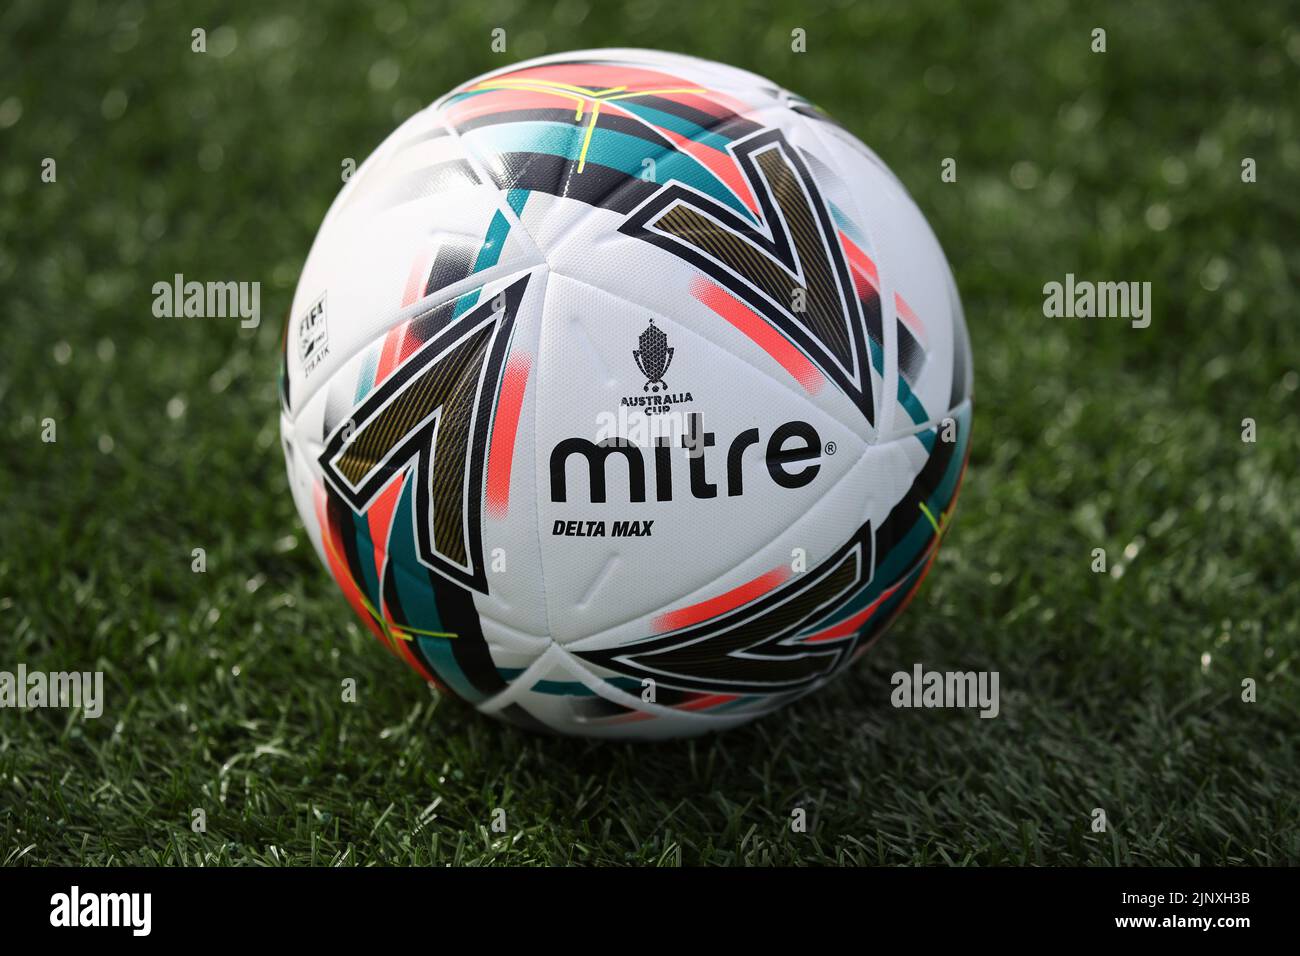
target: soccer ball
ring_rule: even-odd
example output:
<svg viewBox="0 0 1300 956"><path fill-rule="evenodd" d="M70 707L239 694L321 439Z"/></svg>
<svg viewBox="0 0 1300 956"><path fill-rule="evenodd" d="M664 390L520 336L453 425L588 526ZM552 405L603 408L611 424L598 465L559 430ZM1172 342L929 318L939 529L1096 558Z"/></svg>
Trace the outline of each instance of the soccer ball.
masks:
<svg viewBox="0 0 1300 956"><path fill-rule="evenodd" d="M640 50L597 50L537 58L470 81L403 123L349 179L326 216L300 277L285 334L281 429L291 488L315 548L364 625L424 678L485 712L527 728L602 737L669 737L737 726L822 686L866 648L906 604L934 559L957 493L969 447L972 369L961 304L944 255L918 208L876 155L808 102L753 74L695 58Z"/></svg>

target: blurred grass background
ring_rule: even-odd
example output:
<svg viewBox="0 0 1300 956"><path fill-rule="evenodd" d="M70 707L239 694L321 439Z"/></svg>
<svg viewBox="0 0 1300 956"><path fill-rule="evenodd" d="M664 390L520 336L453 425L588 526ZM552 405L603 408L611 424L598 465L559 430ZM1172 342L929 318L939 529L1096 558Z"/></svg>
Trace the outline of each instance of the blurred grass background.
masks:
<svg viewBox="0 0 1300 956"><path fill-rule="evenodd" d="M1296 4L836 3L481 3L162 4L17 1L0 13L0 669L105 670L108 707L98 722L61 712L0 710L0 861L7 863L610 863L1275 864L1300 861L1298 829L1300 340L1296 290L1300 269L1300 18ZM348 156L360 161L406 116L469 76L545 52L620 44L683 51L749 68L817 102L873 147L909 187L945 245L963 294L977 362L975 445L955 526L917 602L860 666L829 689L752 726L710 739L646 747L531 738L434 696L360 631L312 553L288 494L278 442L275 384L281 323L303 260ZM889 708L889 674L919 661L931 669L1000 671L1002 716ZM151 286L179 272L189 278L262 282L262 326L243 331L236 320L155 319ZM1042 285L1065 276L1153 283L1153 324L1043 318ZM360 704L339 703L342 678L358 679ZM487 829L494 807L507 808L509 833ZM790 832L794 807L809 810L809 833ZM1107 549L1109 573L1090 573L1094 547ZM490 30L507 29L508 53L492 54ZM208 53L191 53L191 30L207 29ZM207 549L208 573L190 572L194 547ZM1090 52L1092 28L1107 29L1107 52ZM957 183L940 182L943 158L957 159ZM790 52L793 28L807 30L807 53ZM1241 702L1242 679L1258 682L1258 702ZM1241 442L1244 417L1257 421L1258 443ZM44 418L57 420L58 442L41 443ZM1242 183L1242 158L1256 160L1258 182ZM43 158L57 160L57 182L40 181ZM190 831L192 809L206 810L207 833ZM1107 810L1108 832L1089 829L1096 807Z"/></svg>

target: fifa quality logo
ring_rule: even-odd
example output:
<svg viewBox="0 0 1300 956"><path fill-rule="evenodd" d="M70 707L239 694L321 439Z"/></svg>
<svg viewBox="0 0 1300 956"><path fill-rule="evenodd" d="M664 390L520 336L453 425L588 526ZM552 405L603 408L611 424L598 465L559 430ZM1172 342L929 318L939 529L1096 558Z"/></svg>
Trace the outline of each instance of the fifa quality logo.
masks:
<svg viewBox="0 0 1300 956"><path fill-rule="evenodd" d="M655 392L668 389L662 378L671 364L676 349L668 346L666 334L653 323L655 319L651 318L649 327L640 334L638 341L640 348L633 350L633 355L638 367L647 380L642 391Z"/></svg>

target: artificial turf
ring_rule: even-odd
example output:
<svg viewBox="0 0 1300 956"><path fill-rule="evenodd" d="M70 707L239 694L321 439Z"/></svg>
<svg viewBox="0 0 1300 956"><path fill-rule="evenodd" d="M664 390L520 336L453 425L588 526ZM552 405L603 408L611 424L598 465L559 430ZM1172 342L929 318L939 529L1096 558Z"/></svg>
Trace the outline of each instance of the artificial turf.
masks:
<svg viewBox="0 0 1300 956"><path fill-rule="evenodd" d="M1296 290L1300 272L1300 17L1286 4L780 4L552 3L163 5L17 2L0 17L0 670L104 670L108 704L98 721L57 710L0 710L0 860L8 864L525 864L536 863L1279 864L1299 861L1300 343ZM749 68L811 98L872 146L908 186L944 244L962 292L975 352L975 442L955 522L923 590L889 635L845 678L773 716L721 736L650 746L531 737L431 692L360 629L312 552L288 493L278 438L276 375L281 327L302 262L348 157L361 161L402 118L469 76L547 51L621 45L679 50ZM1001 714L891 708L890 674L919 662L929 669L998 671ZM1152 282L1152 323L1044 317L1042 285L1065 277ZM152 286L173 277L262 282L262 323L154 317ZM191 52L192 29L206 28L208 53ZM807 53L791 52L791 29L807 30ZM495 27L507 30L507 53L491 52ZM1106 29L1106 53L1091 51L1093 28ZM807 833L791 830L794 809L808 811ZM206 573L192 572L193 548L206 549ZM357 680L358 702L342 701L344 679ZM1106 549L1107 572L1093 573L1094 548ZM1243 418L1256 422L1257 442L1242 442ZM946 157L956 159L956 182L940 179Z"/></svg>

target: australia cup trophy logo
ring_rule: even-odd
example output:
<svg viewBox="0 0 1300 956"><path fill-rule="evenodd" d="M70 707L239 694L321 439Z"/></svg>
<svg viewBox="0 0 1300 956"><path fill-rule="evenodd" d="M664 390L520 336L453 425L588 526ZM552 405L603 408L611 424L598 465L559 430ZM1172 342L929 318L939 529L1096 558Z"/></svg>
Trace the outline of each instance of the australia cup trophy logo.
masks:
<svg viewBox="0 0 1300 956"><path fill-rule="evenodd" d="M671 364L675 349L667 345L667 335L656 326L652 317L649 327L640 334L638 341L640 348L632 351L638 367L647 380L642 391L655 392L668 389L662 378Z"/></svg>

